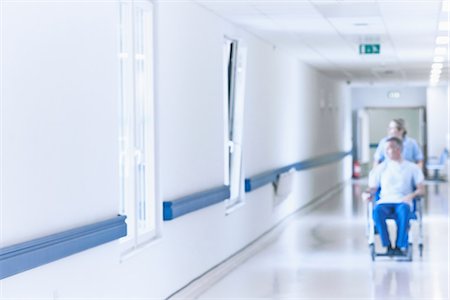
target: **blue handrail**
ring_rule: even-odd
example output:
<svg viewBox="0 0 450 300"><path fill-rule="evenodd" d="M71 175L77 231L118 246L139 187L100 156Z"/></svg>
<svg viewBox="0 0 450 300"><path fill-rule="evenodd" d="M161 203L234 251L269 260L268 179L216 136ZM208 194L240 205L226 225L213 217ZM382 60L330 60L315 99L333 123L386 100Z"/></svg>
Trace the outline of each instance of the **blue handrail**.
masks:
<svg viewBox="0 0 450 300"><path fill-rule="evenodd" d="M71 255L100 245L120 238L127 235L127 226L125 222L126 216L118 216L111 219L62 232L36 239L6 247L0 249L0 279L8 277Z"/></svg>
<svg viewBox="0 0 450 300"><path fill-rule="evenodd" d="M346 156L351 155L352 151L347 151L345 152L339 152L320 156L302 161L279 168L261 173L246 179L245 180L245 191L249 192L265 185L276 181L279 175L288 171L292 168L295 168L296 171L299 171L317 167L323 165L332 163L340 160Z"/></svg>

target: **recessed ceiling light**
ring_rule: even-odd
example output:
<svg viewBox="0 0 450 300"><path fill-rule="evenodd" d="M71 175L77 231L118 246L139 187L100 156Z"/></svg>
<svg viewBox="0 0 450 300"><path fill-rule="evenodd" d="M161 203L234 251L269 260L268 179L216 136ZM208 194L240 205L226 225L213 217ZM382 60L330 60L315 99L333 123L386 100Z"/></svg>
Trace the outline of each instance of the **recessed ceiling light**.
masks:
<svg viewBox="0 0 450 300"><path fill-rule="evenodd" d="M448 12L449 10L449 1L443 1L442 6L442 11L444 12Z"/></svg>
<svg viewBox="0 0 450 300"><path fill-rule="evenodd" d="M442 69L432 69L431 71L431 75L437 75L442 73Z"/></svg>
<svg viewBox="0 0 450 300"><path fill-rule="evenodd" d="M438 36L436 39L436 44L441 45L450 43L449 42L449 37L447 36Z"/></svg>
<svg viewBox="0 0 450 300"><path fill-rule="evenodd" d="M449 31L449 22L447 21L442 21L440 22L439 23L439 30L444 31Z"/></svg>
<svg viewBox="0 0 450 300"><path fill-rule="evenodd" d="M447 52L447 48L443 47L436 47L435 50L435 54L438 55L445 55Z"/></svg>
<svg viewBox="0 0 450 300"><path fill-rule="evenodd" d="M442 56L435 56L433 60L433 62L439 63L444 61L444 57Z"/></svg>

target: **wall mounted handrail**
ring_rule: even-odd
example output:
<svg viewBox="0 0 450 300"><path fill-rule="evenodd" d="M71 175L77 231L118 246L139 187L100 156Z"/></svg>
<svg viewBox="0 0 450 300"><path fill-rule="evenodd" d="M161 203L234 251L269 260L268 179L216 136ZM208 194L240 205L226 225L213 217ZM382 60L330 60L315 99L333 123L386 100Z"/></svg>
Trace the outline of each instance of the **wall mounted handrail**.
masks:
<svg viewBox="0 0 450 300"><path fill-rule="evenodd" d="M0 279L5 278L68 256L100 245L120 238L127 235L127 226L125 222L126 216L119 215L111 219L73 229L36 239L5 247L0 249Z"/></svg>
<svg viewBox="0 0 450 300"><path fill-rule="evenodd" d="M228 186L220 186L220 187L196 193L179 198L174 200L168 201L163 201L163 220L166 221L171 220L178 217L186 214L203 208L223 201L230 197L230 190Z"/></svg>
<svg viewBox="0 0 450 300"><path fill-rule="evenodd" d="M230 191L228 186L221 186L209 190L196 193L172 200L163 202L163 220L168 221L214 204L224 201L230 197ZM339 152L320 156L295 163L259 174L245 180L245 191L249 192L257 188L272 182L275 182L280 174L287 172L294 167L296 171L308 169L331 163L338 161L348 155L351 155L352 151L348 151L346 152Z"/></svg>
<svg viewBox="0 0 450 300"><path fill-rule="evenodd" d="M126 216L119 215L111 219L69 230L7 247L0 248L0 280L25 271L77 253L123 237L127 234ZM163 219L167 221L214 204L224 201L230 197L230 190L228 186L221 186L209 190L200 192L169 201L163 201ZM346 156L351 155L351 151L334 153L312 158L259 174L245 180L245 191L249 192L269 183L276 181L278 176L294 168L298 171L316 167L338 161Z"/></svg>
<svg viewBox="0 0 450 300"><path fill-rule="evenodd" d="M295 168L297 172L298 171L309 169L339 161L346 156L352 154L352 151L348 151L344 152L340 152L329 154L324 155L309 159L295 163L279 168L267 171L245 179L245 191L249 192L254 190L265 185L276 181L279 175L289 171L291 168Z"/></svg>

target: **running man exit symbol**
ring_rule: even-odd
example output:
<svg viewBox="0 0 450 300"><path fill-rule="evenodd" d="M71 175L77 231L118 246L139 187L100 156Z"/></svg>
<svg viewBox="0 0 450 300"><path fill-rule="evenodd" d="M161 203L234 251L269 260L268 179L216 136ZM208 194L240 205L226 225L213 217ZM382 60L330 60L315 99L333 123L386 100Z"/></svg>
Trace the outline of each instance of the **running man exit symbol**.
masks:
<svg viewBox="0 0 450 300"><path fill-rule="evenodd" d="M360 44L359 49L359 53L362 54L379 54L380 52L380 44Z"/></svg>

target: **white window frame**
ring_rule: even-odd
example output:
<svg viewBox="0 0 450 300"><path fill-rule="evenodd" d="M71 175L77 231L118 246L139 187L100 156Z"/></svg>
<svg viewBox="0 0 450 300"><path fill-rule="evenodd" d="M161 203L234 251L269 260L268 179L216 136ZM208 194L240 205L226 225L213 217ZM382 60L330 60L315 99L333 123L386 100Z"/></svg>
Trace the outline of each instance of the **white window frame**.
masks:
<svg viewBox="0 0 450 300"><path fill-rule="evenodd" d="M120 213L127 216L128 235L120 240L125 249L122 258L130 255L159 236L161 209L157 202L156 183L156 151L155 138L154 63L154 7L151 1L120 1L120 44L119 48L120 70L120 127L119 131L120 151Z"/></svg>
<svg viewBox="0 0 450 300"><path fill-rule="evenodd" d="M237 39L225 37L224 42L223 60L224 106L225 115L224 119L225 123L224 130L225 128L225 154L224 158L225 164L225 185L228 185L230 189L230 198L225 201L226 209L226 214L228 214L244 204L245 196L245 191L243 165L243 153L242 149L243 135L244 108L245 86L246 58L246 49L243 45L243 42Z"/></svg>

